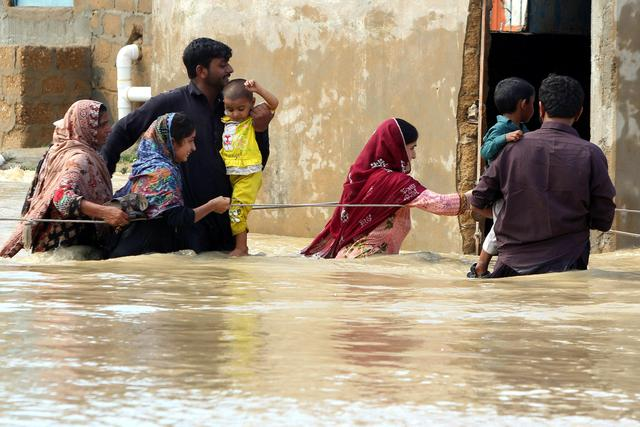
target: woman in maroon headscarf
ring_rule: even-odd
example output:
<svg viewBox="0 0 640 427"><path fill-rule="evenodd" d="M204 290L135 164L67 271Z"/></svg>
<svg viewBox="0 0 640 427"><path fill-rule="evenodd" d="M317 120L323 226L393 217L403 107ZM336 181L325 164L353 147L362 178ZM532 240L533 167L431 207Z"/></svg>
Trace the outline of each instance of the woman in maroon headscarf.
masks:
<svg viewBox="0 0 640 427"><path fill-rule="evenodd" d="M415 150L417 145L418 133L415 127L402 119L392 118L381 123L351 167L343 188L340 204L368 204L403 205L405 207L338 207L323 230L302 253L308 256L317 256L327 258L356 258L379 254L396 254L411 228L410 207L416 207L435 214L453 216L461 214L469 208L466 196L457 193L442 195L428 190L417 181L408 175L411 169L410 161L416 158Z"/></svg>
<svg viewBox="0 0 640 427"><path fill-rule="evenodd" d="M109 122L109 115L104 104L90 100L80 100L73 104L62 119L54 123L53 142L38 167L22 211L23 218L35 220L44 219L60 220L75 219L100 219L112 226L120 226L128 223L128 215L118 208L104 205L112 199L112 188L111 179L105 163L97 151L104 143L111 129ZM31 228L22 221L0 251L0 257L12 257L23 248L30 249L34 252L42 252L54 249L60 246L83 245L95 246L97 227L93 224L57 222L39 222Z"/></svg>

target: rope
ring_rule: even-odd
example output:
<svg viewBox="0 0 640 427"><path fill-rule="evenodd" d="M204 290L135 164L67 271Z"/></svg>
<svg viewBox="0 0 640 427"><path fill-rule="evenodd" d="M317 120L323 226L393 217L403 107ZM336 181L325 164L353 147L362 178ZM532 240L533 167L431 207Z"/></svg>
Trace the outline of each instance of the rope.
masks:
<svg viewBox="0 0 640 427"><path fill-rule="evenodd" d="M640 238L640 234L627 232L610 229L608 232L619 234L632 237L636 237Z"/></svg>
<svg viewBox="0 0 640 427"><path fill-rule="evenodd" d="M400 204L341 204L337 202L320 202L318 203L304 203L282 204L232 204L229 206L242 207L251 207L255 210L264 209L283 209L309 207L385 207L383 208L396 207L400 208L407 206ZM74 222L97 223L102 223L105 221L95 220L49 220L41 219L40 222ZM640 210L623 209L619 208L614 209L619 212L636 213L640 213ZM0 218L0 220L17 221L20 219L12 218ZM137 220L144 220L145 218L134 219Z"/></svg>
<svg viewBox="0 0 640 427"><path fill-rule="evenodd" d="M336 202L319 202L317 203L274 204L232 204L229 206L242 207L252 207L253 210L270 209L283 209L309 207L382 207L386 208L391 207L397 207L399 208L407 206L400 204L343 204ZM37 219L15 218L0 218L0 221L33 222L39 222L48 223L52 222L63 223L78 223L101 224L107 223L103 220L63 219ZM607 232L628 236L640 238L640 234L627 232L612 229ZM621 212L636 213L640 213L640 210L634 210L618 208L615 210ZM150 220L147 218L137 218L129 220L130 222Z"/></svg>
<svg viewBox="0 0 640 427"><path fill-rule="evenodd" d="M68 220L62 219L39 219L17 218L0 218L0 221L28 222L57 223L77 223L100 224L106 224L106 221L102 220L95 220L73 219ZM131 222L151 220L147 218L135 218L128 221Z"/></svg>
<svg viewBox="0 0 640 427"><path fill-rule="evenodd" d="M251 207L255 210L262 209L285 209L289 208L312 207L382 207L386 208L391 207L406 207L406 205L400 204L341 204L337 202L321 202L317 203L308 203L286 204L231 204L231 206L240 207Z"/></svg>
<svg viewBox="0 0 640 427"><path fill-rule="evenodd" d="M634 210L628 209L616 208L615 210L618 212L636 213L640 213L640 210Z"/></svg>

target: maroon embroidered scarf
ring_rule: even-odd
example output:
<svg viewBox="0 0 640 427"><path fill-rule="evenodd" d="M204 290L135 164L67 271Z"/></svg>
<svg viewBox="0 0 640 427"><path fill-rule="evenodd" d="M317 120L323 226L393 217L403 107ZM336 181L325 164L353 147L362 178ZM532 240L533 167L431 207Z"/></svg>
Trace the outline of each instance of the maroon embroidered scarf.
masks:
<svg viewBox="0 0 640 427"><path fill-rule="evenodd" d="M403 136L396 120L392 118L381 123L371 137L351 167L343 188L340 204L407 204L426 189L421 184L407 174L411 170ZM396 211L399 207L338 207L322 231L302 253L308 256L314 255L326 258L334 258L340 249L369 233Z"/></svg>

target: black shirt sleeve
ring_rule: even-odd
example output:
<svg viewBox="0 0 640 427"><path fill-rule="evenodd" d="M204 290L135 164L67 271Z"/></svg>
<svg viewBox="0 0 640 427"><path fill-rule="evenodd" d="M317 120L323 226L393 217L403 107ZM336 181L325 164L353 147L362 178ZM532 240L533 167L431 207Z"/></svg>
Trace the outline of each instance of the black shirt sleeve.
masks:
<svg viewBox="0 0 640 427"><path fill-rule="evenodd" d="M190 208L184 206L180 206L165 210L162 214L166 219L167 224L173 227L179 227L192 225L194 223L195 215L194 210Z"/></svg>
<svg viewBox="0 0 640 427"><path fill-rule="evenodd" d="M175 96L173 91L154 96L146 102L140 107L121 119L113 126L112 131L101 151L101 155L106 161L109 172L113 174L120 157L121 153L133 145L157 117L163 114L171 112Z"/></svg>
<svg viewBox="0 0 640 427"><path fill-rule="evenodd" d="M266 166L267 162L270 153L270 149L268 129L263 132L255 132L256 139L259 149L261 153L262 160L262 164L263 170Z"/></svg>

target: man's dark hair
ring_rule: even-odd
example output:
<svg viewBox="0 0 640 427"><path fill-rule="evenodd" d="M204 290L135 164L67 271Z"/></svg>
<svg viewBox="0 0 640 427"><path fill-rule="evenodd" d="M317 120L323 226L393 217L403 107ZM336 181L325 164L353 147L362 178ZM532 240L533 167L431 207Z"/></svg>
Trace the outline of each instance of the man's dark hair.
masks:
<svg viewBox="0 0 640 427"><path fill-rule="evenodd" d="M399 126L406 145L417 141L418 137L418 132L416 128L411 124L404 120L399 118L395 119Z"/></svg>
<svg viewBox="0 0 640 427"><path fill-rule="evenodd" d="M579 113L584 101L584 92L579 82L571 77L559 75L551 74L543 80L539 89L539 99L549 117L562 118L573 118Z"/></svg>
<svg viewBox="0 0 640 427"><path fill-rule="evenodd" d="M247 89L244 84L247 80L239 78L230 81L225 85L222 91L223 97L230 100L244 99L253 100L253 93Z"/></svg>
<svg viewBox="0 0 640 427"><path fill-rule="evenodd" d="M494 101L499 114L511 113L515 111L519 101L523 100L523 99L528 101L530 97L535 95L535 89L530 83L523 79L515 77L511 77L502 80L497 84L494 93Z"/></svg>
<svg viewBox="0 0 640 427"><path fill-rule="evenodd" d="M101 103L100 107L99 108L99 114L103 114L107 112L108 110L106 105Z"/></svg>
<svg viewBox="0 0 640 427"><path fill-rule="evenodd" d="M185 113L181 112L176 112L173 117L171 123L171 128L170 130L171 136L176 142L180 141L191 134L194 130L195 126L193 122Z"/></svg>
<svg viewBox="0 0 640 427"><path fill-rule="evenodd" d="M220 58L228 61L232 55L232 51L230 47L225 44L209 38L198 38L191 41L184 50L183 55L183 62L186 68L188 76L191 80L196 77L196 68L198 64L208 68L212 59L216 58Z"/></svg>

